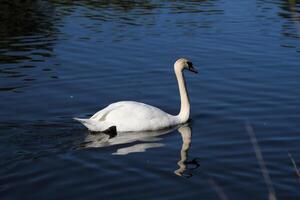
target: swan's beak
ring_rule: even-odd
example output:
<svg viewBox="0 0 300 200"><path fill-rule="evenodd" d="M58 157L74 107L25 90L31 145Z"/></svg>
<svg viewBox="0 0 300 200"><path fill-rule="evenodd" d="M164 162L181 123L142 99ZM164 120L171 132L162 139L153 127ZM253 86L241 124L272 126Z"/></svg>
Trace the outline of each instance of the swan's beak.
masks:
<svg viewBox="0 0 300 200"><path fill-rule="evenodd" d="M190 71L194 73L198 73L198 70L196 68L192 67L190 67L189 70Z"/></svg>

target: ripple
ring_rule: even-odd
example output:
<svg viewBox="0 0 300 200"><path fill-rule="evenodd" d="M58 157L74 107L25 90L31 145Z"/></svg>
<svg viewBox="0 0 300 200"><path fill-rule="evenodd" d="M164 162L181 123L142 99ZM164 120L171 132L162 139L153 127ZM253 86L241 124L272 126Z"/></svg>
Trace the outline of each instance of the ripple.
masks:
<svg viewBox="0 0 300 200"><path fill-rule="evenodd" d="M249 122L252 126L264 161L278 199L299 199L299 181L289 155L290 153L298 166L300 161L299 146L299 50L298 25L299 6L297 2L276 0L251 2L199 1L99 1L26 1L21 4L18 0L0 2L1 21L0 40L0 105L1 109L0 118L0 180L0 194L2 199L84 199L227 199L268 199L269 190L253 144L246 129ZM178 130L172 130L168 133L149 136L150 133L112 136L103 134L93 135L71 119L76 116L89 116L112 102L123 100L135 100L151 104L173 114L178 113L180 105L176 80L173 71L173 61L179 57L188 57L200 70L199 76L185 73L191 101L191 135L183 134Z"/></svg>

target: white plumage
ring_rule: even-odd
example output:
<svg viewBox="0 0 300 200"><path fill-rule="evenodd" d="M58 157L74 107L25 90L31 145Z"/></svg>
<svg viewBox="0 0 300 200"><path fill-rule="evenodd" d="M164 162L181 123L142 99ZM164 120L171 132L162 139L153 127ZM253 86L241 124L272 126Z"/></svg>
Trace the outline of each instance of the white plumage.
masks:
<svg viewBox="0 0 300 200"><path fill-rule="evenodd" d="M91 131L97 131L101 132L107 130L115 125L117 132L145 131L149 131L158 130L178 125L186 122L189 118L190 109L189 98L187 92L183 75L183 70L186 69L197 73L196 69L193 67L192 63L187 60L182 58L176 61L174 65L174 68L178 83L180 95L181 102L181 106L180 113L175 116L167 113L158 108L143 103L132 101L123 101L111 104L110 105L94 114L91 118L87 119L73 118L79 121Z"/></svg>

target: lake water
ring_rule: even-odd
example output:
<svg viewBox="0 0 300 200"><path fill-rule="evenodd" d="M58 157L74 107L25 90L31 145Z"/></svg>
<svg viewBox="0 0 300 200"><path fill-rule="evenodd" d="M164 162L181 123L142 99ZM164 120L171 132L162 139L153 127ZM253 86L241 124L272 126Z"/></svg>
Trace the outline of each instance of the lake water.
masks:
<svg viewBox="0 0 300 200"><path fill-rule="evenodd" d="M0 5L0 199L212 199L230 200L235 199L281 199L285 200L300 199L300 9L300 2L295 0L217 1L174 1L170 0L144 1L66 1L62 0L36 1L4 0ZM72 120L73 117L87 117L113 102L124 100L135 100L153 105L173 114L178 113L180 104L177 85L173 70L173 62L180 57L187 57L198 67L199 75L185 73L191 101L191 121L186 126L161 132L110 136L103 134L91 134L80 124Z"/></svg>

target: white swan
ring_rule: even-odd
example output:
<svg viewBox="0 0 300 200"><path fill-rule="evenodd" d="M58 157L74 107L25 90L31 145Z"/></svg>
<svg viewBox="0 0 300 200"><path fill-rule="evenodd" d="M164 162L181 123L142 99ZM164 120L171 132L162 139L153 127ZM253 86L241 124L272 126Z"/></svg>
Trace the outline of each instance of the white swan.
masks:
<svg viewBox="0 0 300 200"><path fill-rule="evenodd" d="M186 69L195 73L198 71L194 68L192 63L186 59L182 58L176 61L174 65L174 70L177 78L180 96L181 104L181 108L179 114L175 116L167 113L163 111L158 108L143 103L132 101L123 101L111 104L110 105L94 114L90 119L86 119L74 118L75 120L79 121L91 131L100 132L104 132L112 129L112 128L117 130L117 132L126 132L147 131L151 131L158 130L166 128L185 123L189 119L190 109L189 97L186 88L185 80L183 74L183 70Z"/></svg>

